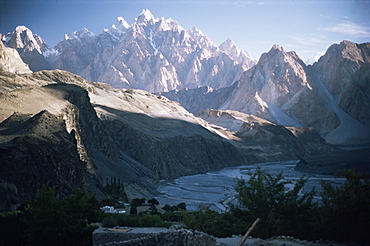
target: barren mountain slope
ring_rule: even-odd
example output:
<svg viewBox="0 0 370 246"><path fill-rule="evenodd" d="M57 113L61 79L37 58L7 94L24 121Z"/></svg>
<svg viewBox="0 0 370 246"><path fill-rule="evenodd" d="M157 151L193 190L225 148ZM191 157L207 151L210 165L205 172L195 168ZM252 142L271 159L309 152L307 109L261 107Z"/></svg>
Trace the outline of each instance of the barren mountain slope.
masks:
<svg viewBox="0 0 370 246"><path fill-rule="evenodd" d="M215 128L219 127L235 137L238 144L242 148L249 151L249 154L253 154L257 156L262 160L266 161L271 160L298 159L305 158L309 156L324 153L328 153L334 151L332 147L326 144L323 138L315 131L311 128L303 127L286 127L272 123L256 116L242 113L237 111L227 110L217 110L209 109L202 112L199 116L211 124Z"/></svg>
<svg viewBox="0 0 370 246"><path fill-rule="evenodd" d="M33 193L44 184L55 185L62 194L78 187L86 188L102 197L101 189L105 179L114 175L123 181L130 198L143 196L148 197L154 195L156 182L160 179L170 179L185 175L208 171L226 166L242 164L246 161L235 146L208 129L206 123L190 114L178 104L162 97L158 97L141 90L115 90L105 84L89 82L68 72L54 70L22 75L4 72L0 73L0 120L3 121L0 126L1 166L1 180L9 187L16 187L14 197L22 201ZM34 177L34 184L29 186L28 175ZM80 171L73 171L76 167ZM88 93L91 97L92 105Z"/></svg>

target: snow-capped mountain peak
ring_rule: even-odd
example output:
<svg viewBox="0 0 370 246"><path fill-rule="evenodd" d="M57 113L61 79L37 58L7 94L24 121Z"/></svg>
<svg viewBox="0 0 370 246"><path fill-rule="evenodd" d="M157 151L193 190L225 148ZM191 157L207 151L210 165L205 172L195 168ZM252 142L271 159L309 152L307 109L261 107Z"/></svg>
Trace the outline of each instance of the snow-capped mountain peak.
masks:
<svg viewBox="0 0 370 246"><path fill-rule="evenodd" d="M199 29L195 26L193 26L192 29L189 30L189 33L195 36L204 36L204 35L200 29Z"/></svg>
<svg viewBox="0 0 370 246"><path fill-rule="evenodd" d="M36 49L40 54L42 53L40 45L38 43L34 37L34 36L31 30L24 26L17 26L14 32L6 35L6 40L8 40L9 41L5 44L8 46L14 48L25 48L25 46L29 46L27 48L30 50Z"/></svg>
<svg viewBox="0 0 370 246"><path fill-rule="evenodd" d="M40 54L42 54L46 52L50 49L46 44L44 40L38 35L37 34L33 34L31 30L24 26L17 26L14 32L6 34L3 38L4 44L9 47L19 49L23 49L28 51L32 51L35 50Z"/></svg>
<svg viewBox="0 0 370 246"><path fill-rule="evenodd" d="M18 53L25 63L27 63L32 71L36 71L44 69L51 69L49 62L45 59L44 54L50 51L50 49L42 38L36 34L33 34L31 30L24 26L17 26L14 32L6 34L5 38L2 39L5 40L5 45L12 48L17 49Z"/></svg>
<svg viewBox="0 0 370 246"><path fill-rule="evenodd" d="M83 28L83 29L76 31L74 31L71 35L65 34L64 40L68 41L77 40L80 44L86 43L86 42L96 36L95 35L95 34L87 29L88 28Z"/></svg>
<svg viewBox="0 0 370 246"><path fill-rule="evenodd" d="M117 19L115 23L113 24L109 30L108 29L104 29L104 32L108 32L110 34L115 38L119 40L127 31L130 27L130 25L121 17L117 17Z"/></svg>
<svg viewBox="0 0 370 246"><path fill-rule="evenodd" d="M135 22L140 23L147 22L151 20L155 20L155 19L151 12L147 9L143 9L141 13L138 17L138 18L135 19Z"/></svg>
<svg viewBox="0 0 370 246"><path fill-rule="evenodd" d="M144 9L130 26L122 17L118 17L116 21L110 28L104 29L100 35L94 35L86 28L66 36L64 40L58 43L54 49L55 55L47 56L54 68L65 70L78 74L91 81L105 81L115 87L120 88L138 88L153 92L169 91L174 89L193 88L199 86L209 86L216 89L227 86L239 79L241 74L250 67L250 61L246 54L240 50L233 44L233 51L236 55L228 54L218 48L211 39L202 33L198 28L194 27L190 30L186 30L176 21L170 18L154 18L152 14L148 9Z"/></svg>
<svg viewBox="0 0 370 246"><path fill-rule="evenodd" d="M227 46L232 47L236 46L234 42L229 38L227 38L220 46L220 47L223 46Z"/></svg>
<svg viewBox="0 0 370 246"><path fill-rule="evenodd" d="M79 37L77 38L86 37L91 37L95 36L93 32L90 31L86 28L84 28L78 31L73 32L73 37Z"/></svg>
<svg viewBox="0 0 370 246"><path fill-rule="evenodd" d="M123 28L128 29L130 26L124 19L123 17L117 17L117 19L116 23L112 25L112 28L119 29L123 27Z"/></svg>

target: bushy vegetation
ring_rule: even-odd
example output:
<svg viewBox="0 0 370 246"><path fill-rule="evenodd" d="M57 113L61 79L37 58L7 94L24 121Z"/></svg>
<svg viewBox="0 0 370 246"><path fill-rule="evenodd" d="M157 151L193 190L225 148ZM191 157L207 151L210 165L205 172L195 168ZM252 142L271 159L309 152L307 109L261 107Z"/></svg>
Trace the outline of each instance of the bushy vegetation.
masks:
<svg viewBox="0 0 370 246"><path fill-rule="evenodd" d="M238 205L231 205L228 212L220 213L201 206L198 211L186 211L186 203L181 203L176 206L164 205L165 213L159 213L156 207L159 203L156 199L147 200L151 205L150 210L137 214L103 214L96 199L86 192L76 190L75 193L63 199L58 199L53 188L42 188L37 194L36 198L29 201L18 211L0 213L0 234L1 242L8 245L91 245L91 238L94 227L90 226L90 222L101 221L103 226L112 227L116 226L147 227L169 227L172 222L181 222L191 229L202 231L217 237L226 237L236 234L244 234L256 218L261 218L260 223L253 229L252 236L264 238L280 235L287 235L309 240L326 239L346 242L369 243L370 219L370 177L366 175L360 175L352 171L343 172L338 176L346 178L346 182L339 186L334 186L327 182L322 182L322 191L320 203L312 201L316 191L300 194L307 180L303 177L292 184L290 189L286 191L286 185L290 183L284 180L281 173L275 176L267 173L263 170L259 169L253 174L249 172L249 180L236 179L235 189L237 193ZM145 199L133 199L131 203L135 208L145 202Z"/></svg>
<svg viewBox="0 0 370 246"><path fill-rule="evenodd" d="M208 208L201 208L195 212L184 214L183 222L190 228L206 232L217 237L226 237L235 234L244 234L256 218L261 218L260 222L252 232L252 236L264 238L281 235L287 235L302 239L311 240L325 239L346 242L369 243L370 239L369 233L370 229L370 175L360 175L351 170L339 174L339 177L345 177L346 181L343 185L335 187L328 182L322 182L322 201L318 203L312 200L315 194L314 190L305 194L299 194L307 180L302 178L296 182L291 190L286 191L284 186L290 182L284 181L281 173L275 177L258 168L255 174L250 173L249 181L241 179L236 180L235 190L237 191L238 205L232 206L229 212L219 213Z"/></svg>
<svg viewBox="0 0 370 246"><path fill-rule="evenodd" d="M21 211L3 213L0 217L0 238L5 245L19 245L23 244L30 245L92 245L91 234L95 227L89 225L90 222L94 222L100 220L102 214L98 208L98 204L94 197L83 191L76 190L75 193L63 199L58 199L55 193L55 189L44 187L38 191L35 199L28 201Z"/></svg>
<svg viewBox="0 0 370 246"><path fill-rule="evenodd" d="M172 224L167 222L166 222L162 219L160 215L156 214L153 214L149 212L146 212L142 213L138 214L140 215L126 214L117 214L119 213L111 214L106 214L103 219L101 224L105 227L125 226L132 227L168 227Z"/></svg>
<svg viewBox="0 0 370 246"><path fill-rule="evenodd" d="M335 239L339 241L348 242L352 241L370 244L370 176L357 174L356 172L350 170L339 173L337 176L346 178L346 182L341 186L334 187L328 182L322 182L321 184L323 188L322 200L323 204L319 207L320 220L321 218L319 231L320 230L322 238L331 239Z"/></svg>
<svg viewBox="0 0 370 246"><path fill-rule="evenodd" d="M230 212L222 213L212 210L207 207L200 206L198 211L189 212L183 214L183 221L186 226L191 229L202 231L208 234L218 237L226 237L230 236L234 234L244 234L248 228L247 225L248 222L242 219L237 218L235 214Z"/></svg>
<svg viewBox="0 0 370 246"><path fill-rule="evenodd" d="M109 181L107 177L106 184L104 187L104 191L109 195L110 195L111 199L107 199L103 201L104 205L115 206L119 205L118 202L120 201L124 202L128 202L127 194L126 194L123 183L122 182L118 177L112 176Z"/></svg>
<svg viewBox="0 0 370 246"><path fill-rule="evenodd" d="M289 235L301 238L314 238L312 228L317 220L316 205L312 202L315 194L314 190L308 193L300 195L302 189L307 180L303 177L294 183L293 188L286 190L286 185L292 182L283 180L283 175L280 173L274 176L258 168L254 174L249 173L250 177L248 181L241 179L237 179L235 189L238 194L239 207L233 209L233 214L238 214L238 218L242 218L251 224L257 218L261 219L255 233L258 237L266 238L272 235Z"/></svg>

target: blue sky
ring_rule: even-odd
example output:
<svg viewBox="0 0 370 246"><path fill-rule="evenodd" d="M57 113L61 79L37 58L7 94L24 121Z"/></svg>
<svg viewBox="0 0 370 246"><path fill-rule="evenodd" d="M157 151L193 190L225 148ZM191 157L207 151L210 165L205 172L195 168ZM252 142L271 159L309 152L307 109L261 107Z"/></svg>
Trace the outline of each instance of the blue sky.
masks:
<svg viewBox="0 0 370 246"><path fill-rule="evenodd" d="M195 26L208 36L218 45L228 38L232 39L238 46L249 53L253 58L258 59L263 52L267 52L274 44L278 44L288 51L295 50L304 61L314 56L319 52L324 52L331 44L346 40L358 43L370 42L370 0L263 0L259 1L245 0L140 0L133 1L122 0L0 0L0 33L5 33L13 31L17 25L24 25L43 38L49 46L53 47L67 34L85 27L96 34L101 33L104 28L109 28L119 16L123 17L130 25L143 9L149 9L156 18L162 17L175 19L184 29L189 29Z"/></svg>

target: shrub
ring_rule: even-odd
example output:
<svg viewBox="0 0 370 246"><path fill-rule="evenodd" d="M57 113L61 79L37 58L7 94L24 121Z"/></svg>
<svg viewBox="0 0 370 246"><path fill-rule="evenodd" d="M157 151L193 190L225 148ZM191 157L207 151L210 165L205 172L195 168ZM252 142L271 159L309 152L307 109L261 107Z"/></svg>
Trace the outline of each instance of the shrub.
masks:
<svg viewBox="0 0 370 246"><path fill-rule="evenodd" d="M239 204L239 210L233 212L238 212L251 225L256 218L263 220L257 226L254 233L259 237L265 238L278 235L289 235L297 237L301 237L310 238L314 237L314 226L317 216L315 205L312 201L315 194L314 190L308 193L299 196L299 194L307 180L303 177L296 182L291 190L286 191L286 185L292 182L283 180L283 175L280 173L274 176L258 168L254 174L249 171L250 179L247 181L238 178L234 187L237 192L237 196Z"/></svg>
<svg viewBox="0 0 370 246"><path fill-rule="evenodd" d="M75 193L61 200L56 197L54 188L49 188L43 187L38 191L35 199L28 201L24 213L25 239L32 245L91 245L91 234L95 227L89 226L88 223L99 220L102 213L96 207L97 202L94 197L85 192L76 190Z"/></svg>
<svg viewBox="0 0 370 246"><path fill-rule="evenodd" d="M322 197L322 206L320 207L321 223L320 229L323 238L337 240L343 242L370 243L370 236L368 232L370 231L370 175L358 174L352 170L348 170L338 174L337 177L345 177L346 181L343 185L335 187L329 183L324 181L321 183L323 188Z"/></svg>
<svg viewBox="0 0 370 246"><path fill-rule="evenodd" d="M148 212L143 212L145 213L140 213L139 215L125 214L106 214L102 221L102 226L107 227L121 226L122 227L126 226L131 227L169 227L169 223L163 221L163 220L159 215L155 214L154 215Z"/></svg>
<svg viewBox="0 0 370 246"><path fill-rule="evenodd" d="M128 199L126 194L124 190L124 186L120 179L114 176L110 178L110 183L107 177L107 179L106 183L107 183L104 187L104 191L108 193L115 201L121 200L125 202L128 202Z"/></svg>

